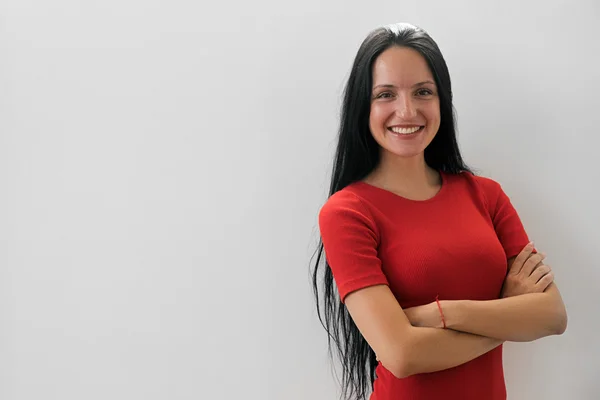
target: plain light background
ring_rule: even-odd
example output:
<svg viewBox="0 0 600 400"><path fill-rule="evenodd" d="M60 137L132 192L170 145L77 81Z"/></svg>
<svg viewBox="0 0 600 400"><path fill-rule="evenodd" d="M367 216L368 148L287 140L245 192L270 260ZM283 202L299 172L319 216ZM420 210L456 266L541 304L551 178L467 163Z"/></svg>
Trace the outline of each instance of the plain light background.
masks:
<svg viewBox="0 0 600 400"><path fill-rule="evenodd" d="M599 169L600 7L597 1L325 1L284 2L272 0L221 2L147 0L74 1L2 0L0 12L0 400L209 399L327 400L336 398L337 388L326 352L326 336L316 318L309 280L309 261L318 241L317 212L326 199L342 89L358 46L370 29L402 20L423 27L438 42L450 68L458 118L459 139L466 161L485 175L498 180L510 196L536 245L547 254L568 309L569 327L564 336L505 346L505 370L510 400L590 400L600 398L600 359L598 298L600 279L598 266L600 173Z"/></svg>

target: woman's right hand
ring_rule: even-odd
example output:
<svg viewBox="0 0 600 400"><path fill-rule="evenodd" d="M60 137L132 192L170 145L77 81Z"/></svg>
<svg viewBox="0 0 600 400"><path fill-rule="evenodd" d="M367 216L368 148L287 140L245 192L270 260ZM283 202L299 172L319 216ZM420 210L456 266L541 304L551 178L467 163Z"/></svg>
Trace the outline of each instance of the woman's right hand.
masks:
<svg viewBox="0 0 600 400"><path fill-rule="evenodd" d="M533 243L529 243L516 257L509 260L509 270L504 282L501 294L501 298L510 297L530 293L539 293L544 292L549 285L554 281L554 276L549 266L543 263L545 257L545 253L533 253L534 249Z"/></svg>

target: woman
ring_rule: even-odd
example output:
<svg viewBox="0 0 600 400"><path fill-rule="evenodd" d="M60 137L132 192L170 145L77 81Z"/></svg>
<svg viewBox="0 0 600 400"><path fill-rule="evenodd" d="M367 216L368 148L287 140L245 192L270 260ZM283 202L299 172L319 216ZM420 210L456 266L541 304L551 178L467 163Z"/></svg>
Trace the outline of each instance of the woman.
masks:
<svg viewBox="0 0 600 400"><path fill-rule="evenodd" d="M372 389L371 400L412 399L506 399L502 362L503 341L528 341L565 332L567 320L565 308L549 267L543 263L544 255L535 251L511 202L497 182L474 174L463 162L456 140L449 72L438 46L425 31L409 24L396 24L371 31L358 50L344 94L339 137L329 197L319 214L321 240L313 274L319 317L341 359L343 392L346 399L364 399Z"/></svg>

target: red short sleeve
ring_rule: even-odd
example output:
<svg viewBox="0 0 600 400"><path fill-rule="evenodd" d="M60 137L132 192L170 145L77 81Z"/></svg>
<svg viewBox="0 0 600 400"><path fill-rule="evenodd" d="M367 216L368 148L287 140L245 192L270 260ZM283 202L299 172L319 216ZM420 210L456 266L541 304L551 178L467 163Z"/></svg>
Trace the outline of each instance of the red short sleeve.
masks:
<svg viewBox="0 0 600 400"><path fill-rule="evenodd" d="M377 251L379 240L379 234L377 228L368 211L359 198L353 193L343 190L334 194L321 209L319 215L319 227L327 261L331 268L342 302L349 293L365 287L381 284L389 284L382 270Z"/></svg>
<svg viewBox="0 0 600 400"><path fill-rule="evenodd" d="M517 212L513 206L509 198L498 183L492 181L494 193L491 202L491 215L496 233L506 253L507 259L518 255L529 242L529 239L521 220Z"/></svg>

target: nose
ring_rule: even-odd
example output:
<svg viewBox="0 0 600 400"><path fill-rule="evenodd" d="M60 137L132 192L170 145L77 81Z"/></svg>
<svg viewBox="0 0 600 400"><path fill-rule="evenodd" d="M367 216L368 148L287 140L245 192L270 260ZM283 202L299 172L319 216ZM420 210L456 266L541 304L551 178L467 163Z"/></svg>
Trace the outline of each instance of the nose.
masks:
<svg viewBox="0 0 600 400"><path fill-rule="evenodd" d="M396 108L396 113L400 118L408 120L412 118L416 117L416 109L413 103L412 95L404 93L405 94L401 94L397 97Z"/></svg>

